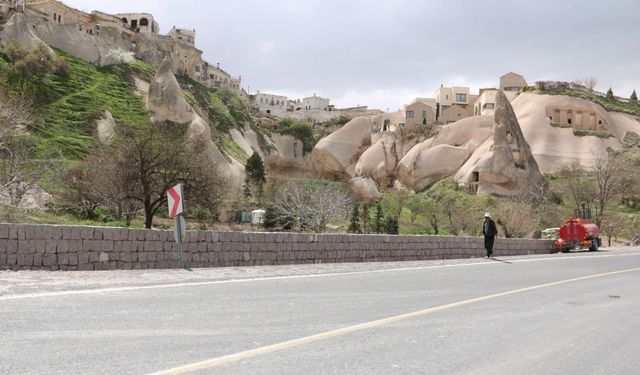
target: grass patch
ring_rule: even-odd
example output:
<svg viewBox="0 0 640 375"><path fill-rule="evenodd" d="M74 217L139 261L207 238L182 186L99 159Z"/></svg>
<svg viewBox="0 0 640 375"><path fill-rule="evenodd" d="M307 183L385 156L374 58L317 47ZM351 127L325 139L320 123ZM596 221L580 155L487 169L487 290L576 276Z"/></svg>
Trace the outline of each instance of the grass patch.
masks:
<svg viewBox="0 0 640 375"><path fill-rule="evenodd" d="M582 137L583 136L594 136L600 138L611 138L615 136L607 132L601 131L593 131L581 130L577 130L573 129L573 135Z"/></svg>
<svg viewBox="0 0 640 375"><path fill-rule="evenodd" d="M46 82L37 84L35 88L39 119L33 125L34 133L43 140L38 146L41 156L59 152L63 157L77 159L85 155L94 143L95 121L102 116L105 110L109 110L118 123L129 123L135 125L141 125L149 122L149 114L144 105L142 98L135 93L132 77L142 73L144 79L151 73L150 68L141 62L133 65L122 64L103 68L97 68L70 55L57 51L58 55L70 64L69 75L54 75Z"/></svg>
<svg viewBox="0 0 640 375"><path fill-rule="evenodd" d="M597 95L592 92L585 89L574 88L570 88L547 88L544 90L536 90L535 92L542 94L557 95L564 95L576 97L591 101L600 105L607 111L621 112L630 114L640 116L640 105L623 102L613 99L609 99Z"/></svg>
<svg viewBox="0 0 640 375"><path fill-rule="evenodd" d="M566 123L556 123L552 122L551 125L552 127L561 128L572 128L572 126L570 124Z"/></svg>
<svg viewBox="0 0 640 375"><path fill-rule="evenodd" d="M198 82L187 76L179 76L177 78L190 104L196 103L203 111L207 113L209 121L216 130L227 133L231 128L241 129L246 121L252 120L250 108L239 94L233 90L227 89L210 88Z"/></svg>
<svg viewBox="0 0 640 375"><path fill-rule="evenodd" d="M625 147L629 148L634 147L640 147L640 135L634 132L627 132L624 137L623 139L623 143Z"/></svg>
<svg viewBox="0 0 640 375"><path fill-rule="evenodd" d="M249 156L229 135L222 135L214 140L214 141L222 153L228 156L232 157L244 165L246 162Z"/></svg>

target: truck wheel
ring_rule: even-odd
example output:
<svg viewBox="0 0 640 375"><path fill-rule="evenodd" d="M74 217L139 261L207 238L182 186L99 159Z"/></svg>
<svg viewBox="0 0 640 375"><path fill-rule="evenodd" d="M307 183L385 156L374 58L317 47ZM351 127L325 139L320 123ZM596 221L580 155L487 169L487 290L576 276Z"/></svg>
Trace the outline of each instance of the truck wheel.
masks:
<svg viewBox="0 0 640 375"><path fill-rule="evenodd" d="M591 241L592 243L590 247L589 246L589 251L598 251L598 242L596 238L595 238Z"/></svg>

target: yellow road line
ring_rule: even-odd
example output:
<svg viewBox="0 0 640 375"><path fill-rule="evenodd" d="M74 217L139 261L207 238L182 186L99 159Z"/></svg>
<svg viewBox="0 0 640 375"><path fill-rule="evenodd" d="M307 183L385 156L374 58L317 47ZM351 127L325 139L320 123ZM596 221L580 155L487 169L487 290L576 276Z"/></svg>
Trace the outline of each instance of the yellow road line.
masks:
<svg viewBox="0 0 640 375"><path fill-rule="evenodd" d="M585 276L532 286L489 295L465 300L390 317L329 331L322 333L295 339L211 359L157 372L149 375L170 375L187 374L195 371L217 367L226 364L278 351L360 331L394 323L412 318L418 317L449 309L511 295L573 282L626 273L640 271L640 267Z"/></svg>

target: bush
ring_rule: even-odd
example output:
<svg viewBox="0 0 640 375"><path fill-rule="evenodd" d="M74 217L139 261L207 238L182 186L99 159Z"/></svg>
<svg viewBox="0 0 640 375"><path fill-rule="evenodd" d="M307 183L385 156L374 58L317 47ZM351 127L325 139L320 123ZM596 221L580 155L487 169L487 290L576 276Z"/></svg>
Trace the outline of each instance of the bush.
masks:
<svg viewBox="0 0 640 375"><path fill-rule="evenodd" d="M280 127L277 131L281 134L290 135L302 141L303 143L303 153L305 154L311 152L316 142L313 131L313 128L311 124L307 122L291 119L286 118L280 121Z"/></svg>

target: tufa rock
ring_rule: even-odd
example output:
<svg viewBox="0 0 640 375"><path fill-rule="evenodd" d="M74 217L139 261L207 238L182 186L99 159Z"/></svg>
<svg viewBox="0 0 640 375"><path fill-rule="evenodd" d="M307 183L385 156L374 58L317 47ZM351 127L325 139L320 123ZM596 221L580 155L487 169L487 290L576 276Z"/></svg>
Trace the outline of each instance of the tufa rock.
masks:
<svg viewBox="0 0 640 375"><path fill-rule="evenodd" d="M496 106L493 133L493 137L485 142L463 166L458 172L455 178L458 183L479 194L488 194L513 195L521 192L529 186L535 186L544 183L544 179L532 154L529 146L524 137L517 119L510 103L502 91L498 90L496 97Z"/></svg>
<svg viewBox="0 0 640 375"><path fill-rule="evenodd" d="M151 83L149 88L148 105L149 109L153 112L153 117L154 121L170 121L176 123L191 123L194 119L194 114L193 110L186 100L181 88L176 79L173 70L171 61L167 59L162 64L156 75Z"/></svg>
<svg viewBox="0 0 640 375"><path fill-rule="evenodd" d="M377 187L376 183L370 178L366 177L356 177L349 180L350 188L354 195L360 200L366 203L370 203L378 201L380 198L380 194Z"/></svg>
<svg viewBox="0 0 640 375"><path fill-rule="evenodd" d="M357 117L346 124L338 130L319 141L314 148L312 152L312 160L316 171L322 173L353 177L356 163L361 153L369 146L371 141L370 134L372 123L368 117Z"/></svg>

